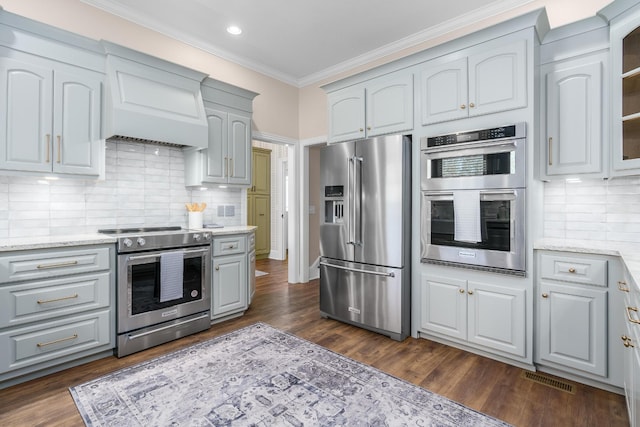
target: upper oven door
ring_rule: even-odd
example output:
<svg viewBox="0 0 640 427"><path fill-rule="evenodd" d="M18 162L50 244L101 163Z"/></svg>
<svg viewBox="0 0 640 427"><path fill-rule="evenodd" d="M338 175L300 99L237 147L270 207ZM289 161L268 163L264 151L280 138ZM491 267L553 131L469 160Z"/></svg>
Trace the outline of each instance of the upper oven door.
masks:
<svg viewBox="0 0 640 427"><path fill-rule="evenodd" d="M504 269L518 271L525 271L525 189L510 189L508 190L480 190L478 212L479 228L476 239L469 241L468 236L456 229L458 227L466 228L468 218L457 216L455 191L422 192L421 235L421 261L437 261L461 264L466 264L494 269Z"/></svg>
<svg viewBox="0 0 640 427"><path fill-rule="evenodd" d="M422 191L437 190L468 189L519 188L524 188L526 179L525 168L525 139L510 139L512 140L485 141L425 148L421 150L421 187Z"/></svg>
<svg viewBox="0 0 640 427"><path fill-rule="evenodd" d="M122 254L118 256L118 332L121 333L163 322L210 309L211 257L211 246L207 246L138 253ZM182 260L182 283L164 283L165 290L170 290L172 295L162 297L162 255L170 252L180 253Z"/></svg>

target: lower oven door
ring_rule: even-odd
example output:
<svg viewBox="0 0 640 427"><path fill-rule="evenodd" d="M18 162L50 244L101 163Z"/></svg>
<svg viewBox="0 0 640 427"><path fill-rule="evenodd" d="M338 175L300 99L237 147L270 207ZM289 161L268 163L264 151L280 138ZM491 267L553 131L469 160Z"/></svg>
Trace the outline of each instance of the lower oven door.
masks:
<svg viewBox="0 0 640 427"><path fill-rule="evenodd" d="M456 217L454 191L430 191L422 193L421 208L421 262L432 262L457 265L492 270L502 270L506 273L524 275L526 266L525 241L525 189L493 189L479 191L479 203L477 217L471 220L479 219L478 241L456 240L456 226L461 227L460 216Z"/></svg>
<svg viewBox="0 0 640 427"><path fill-rule="evenodd" d="M117 287L118 323L118 334L169 321L186 316L205 311L210 309L210 264L211 250L209 245L200 247L118 255L118 283ZM182 258L182 283L163 283L161 275L163 254L178 253L178 261ZM172 287L173 295L169 298L161 296L163 285Z"/></svg>

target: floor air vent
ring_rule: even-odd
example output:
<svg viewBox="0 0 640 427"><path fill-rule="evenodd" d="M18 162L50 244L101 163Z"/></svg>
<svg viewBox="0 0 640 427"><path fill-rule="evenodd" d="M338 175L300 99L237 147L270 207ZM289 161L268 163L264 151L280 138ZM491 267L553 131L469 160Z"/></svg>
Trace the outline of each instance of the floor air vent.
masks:
<svg viewBox="0 0 640 427"><path fill-rule="evenodd" d="M575 392L573 385L542 374L528 371L523 371L522 376L526 379L548 386L556 389L562 391L574 394Z"/></svg>

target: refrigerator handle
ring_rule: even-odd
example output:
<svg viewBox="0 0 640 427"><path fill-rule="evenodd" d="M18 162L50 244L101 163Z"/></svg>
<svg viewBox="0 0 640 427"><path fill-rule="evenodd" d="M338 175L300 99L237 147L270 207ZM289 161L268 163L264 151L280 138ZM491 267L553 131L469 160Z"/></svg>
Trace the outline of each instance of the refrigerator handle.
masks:
<svg viewBox="0 0 640 427"><path fill-rule="evenodd" d="M355 182L355 157L349 157L348 172L348 201L347 199L348 206L347 229L347 237L348 241L345 243L348 245L355 245L355 238L354 221L354 204Z"/></svg>
<svg viewBox="0 0 640 427"><path fill-rule="evenodd" d="M362 241L362 175L363 157L354 157L354 173L355 177L354 181L354 185L357 191L354 191L354 201L357 197L356 203L357 207L354 213L354 227L356 231L354 231L355 243L356 246L362 246L363 242Z"/></svg>
<svg viewBox="0 0 640 427"><path fill-rule="evenodd" d="M372 271L361 269L353 268L332 264L322 261L318 264L333 268L335 268L353 272L363 273L368 274L387 277L395 277L395 273L393 271L389 272L382 272Z"/></svg>

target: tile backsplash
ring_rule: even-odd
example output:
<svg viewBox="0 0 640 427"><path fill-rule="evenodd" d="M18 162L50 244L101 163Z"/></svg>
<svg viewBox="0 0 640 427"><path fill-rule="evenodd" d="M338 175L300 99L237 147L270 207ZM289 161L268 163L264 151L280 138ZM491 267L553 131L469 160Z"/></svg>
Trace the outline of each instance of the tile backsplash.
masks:
<svg viewBox="0 0 640 427"><path fill-rule="evenodd" d="M91 233L99 229L143 226L187 226L187 211L184 203L208 203L204 214L204 223L216 223L229 226L246 224L244 192L240 189L208 188L204 190L184 188L184 158L181 148L154 144L134 143L109 140L106 144L105 179L92 181L67 178L51 180L37 177L17 176L0 176L0 238ZM218 217L218 205L234 206L235 216Z"/></svg>
<svg viewBox="0 0 640 427"><path fill-rule="evenodd" d="M640 177L630 177L605 180L586 180L578 182L553 181L544 184L544 238L561 238L618 242L627 242L640 243Z"/></svg>

